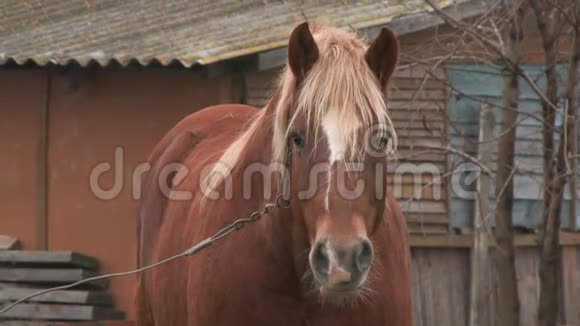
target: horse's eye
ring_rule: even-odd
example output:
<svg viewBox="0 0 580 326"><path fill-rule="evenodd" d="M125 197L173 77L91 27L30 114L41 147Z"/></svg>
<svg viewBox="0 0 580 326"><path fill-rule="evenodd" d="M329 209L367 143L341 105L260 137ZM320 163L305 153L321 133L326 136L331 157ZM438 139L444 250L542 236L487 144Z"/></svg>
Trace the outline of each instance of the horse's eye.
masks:
<svg viewBox="0 0 580 326"><path fill-rule="evenodd" d="M305 142L304 137L301 131L292 131L289 136L289 138L296 147L300 149L303 149L305 145Z"/></svg>
<svg viewBox="0 0 580 326"><path fill-rule="evenodd" d="M388 132L377 132L373 137L371 143L372 149L375 151L382 151L380 152L387 150L390 143L390 136Z"/></svg>

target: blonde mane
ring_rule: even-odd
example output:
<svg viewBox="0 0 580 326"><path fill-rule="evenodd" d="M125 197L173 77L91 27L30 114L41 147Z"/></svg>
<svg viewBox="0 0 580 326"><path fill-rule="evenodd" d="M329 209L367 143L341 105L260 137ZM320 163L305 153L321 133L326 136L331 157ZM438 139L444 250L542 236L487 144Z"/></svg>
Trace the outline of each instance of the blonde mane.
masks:
<svg viewBox="0 0 580 326"><path fill-rule="evenodd" d="M363 138L366 132L377 124L388 129L391 139L390 152L396 151L397 137L391 120L389 116L383 92L376 78L365 60L366 43L354 33L331 27L314 24L310 24L310 29L319 49L319 58L301 83L300 88L296 90L296 80L291 70L287 66L282 72L278 81L277 90L278 97L273 117L264 109L259 112L249 126L225 151L208 175L205 183L210 191L214 191L240 160L242 151L251 139L258 126L269 123L268 119L273 119L272 162L282 163L286 161L287 145L287 138L291 125L299 115L307 116L308 130L318 131L323 120L327 113L336 110L342 141L346 146L345 160L357 160L363 155L365 150ZM294 110L292 117L288 114L294 103ZM318 137L316 131L314 137Z"/></svg>

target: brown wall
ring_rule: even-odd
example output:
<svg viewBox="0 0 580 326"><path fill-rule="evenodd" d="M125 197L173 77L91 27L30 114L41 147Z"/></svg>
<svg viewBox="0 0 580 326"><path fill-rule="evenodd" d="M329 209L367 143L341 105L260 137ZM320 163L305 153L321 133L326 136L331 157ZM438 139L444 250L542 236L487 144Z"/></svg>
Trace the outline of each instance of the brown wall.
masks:
<svg viewBox="0 0 580 326"><path fill-rule="evenodd" d="M37 216L36 194L37 188L37 163L40 117L40 113L44 105L46 90L46 74L39 71L0 71L0 234L17 235L25 248L36 248Z"/></svg>
<svg viewBox="0 0 580 326"><path fill-rule="evenodd" d="M147 69L140 71L102 71L79 74L54 72L50 74L48 133L48 207L47 228L48 250L73 250L98 257L101 263L101 273L127 270L136 267L136 202L133 198L133 169L146 159L156 142L176 123L186 115L209 105L232 101L231 77L207 78L189 71ZM21 239L26 249L34 248L36 239L36 172L39 135L40 110L46 98L46 71L0 71L0 152L4 156L0 160L0 234L12 235ZM123 186L118 196L109 200L99 199L90 187L90 174L95 166L103 162L114 164L115 148L123 148L124 161L121 166ZM119 308L127 312L131 311L134 277L112 279L111 287ZM107 172L98 180L102 189L111 189L114 179L113 172Z"/></svg>

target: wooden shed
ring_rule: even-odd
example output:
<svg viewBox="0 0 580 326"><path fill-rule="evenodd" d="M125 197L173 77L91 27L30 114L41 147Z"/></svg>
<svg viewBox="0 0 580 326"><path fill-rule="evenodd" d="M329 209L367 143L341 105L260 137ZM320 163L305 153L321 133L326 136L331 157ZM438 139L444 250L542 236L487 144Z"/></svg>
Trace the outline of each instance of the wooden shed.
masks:
<svg viewBox="0 0 580 326"><path fill-rule="evenodd" d="M400 35L404 59L395 75L389 102L391 115L400 138L399 160L392 165L389 181L405 212L412 233L417 325L464 325L467 316L470 234L453 235L469 227L473 212L469 202L456 198L451 186L452 157L441 151L418 151L423 143L442 148L463 141L449 126L454 116L466 117L464 110L449 118L463 103L456 102L448 85L463 77L450 67L419 64L411 59L444 27L442 21L430 12L423 1L357 2L250 1L246 3L228 0L203 2L138 0L116 1L57 1L49 3L4 0L0 4L0 233L17 237L24 249L71 250L98 258L102 272L124 271L136 267L136 202L139 192L135 177L154 145L177 121L200 108L219 103L245 103L259 107L264 105L280 68L286 61L286 40L293 26L306 18L357 30L372 39L383 25L388 25ZM118 309L132 316L134 276L111 280L111 289ZM479 1L439 0L438 5L458 20L476 17L486 10ZM567 255L576 257L577 235L570 234L563 240L572 248ZM533 235L518 237L518 245L533 245ZM466 122L468 136L477 128L475 120ZM524 263L533 264L533 255L525 252ZM449 299L445 304L435 299L441 295ZM425 78L427 71L441 79Z"/></svg>

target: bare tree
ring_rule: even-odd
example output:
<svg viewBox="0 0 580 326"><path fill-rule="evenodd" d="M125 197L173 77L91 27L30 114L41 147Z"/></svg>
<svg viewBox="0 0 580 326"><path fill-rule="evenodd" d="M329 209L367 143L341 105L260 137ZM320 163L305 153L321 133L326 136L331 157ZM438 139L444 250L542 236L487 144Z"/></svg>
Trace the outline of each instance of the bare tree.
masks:
<svg viewBox="0 0 580 326"><path fill-rule="evenodd" d="M499 58L503 67L502 118L501 137L497 139L498 147L497 172L495 176L495 183L496 205L495 209L496 225L494 230L495 248L492 257L497 271L498 297L498 321L500 326L516 326L520 324L520 308L515 267L515 254L512 217L513 195L514 156L518 110L519 89L518 83L523 71L519 66L520 60L520 44L523 37L523 21L524 7L519 0L505 1L506 5L501 8L493 4L490 11L483 15L484 19L491 17L486 23L481 19L472 25L454 19L440 9L430 0L426 0L440 17L452 27L460 31L464 35L475 41L477 48L483 50L485 56L468 54L470 58L482 61L491 58ZM480 297L480 294L472 294L472 298Z"/></svg>
<svg viewBox="0 0 580 326"><path fill-rule="evenodd" d="M547 326L556 325L559 311L560 257L561 249L559 243L559 236L563 195L568 175L573 188L575 183L576 160L570 159L576 151L576 144L577 136L574 131L577 122L576 113L576 90L578 83L577 72L580 60L580 4L574 2L567 10L560 6L567 1L545 5L544 1L532 0L531 4L535 14L538 26L544 45L546 74L548 81L546 87L546 94L547 100L543 101L542 108L545 121L543 134L544 138L544 206L540 247L540 300L538 310L538 326ZM556 112L554 107L558 102L558 90L556 66L557 60L555 45L560 35L556 29L556 23L564 27L567 20L572 27L573 43L569 65L563 114L564 122L560 132L559 142L557 152L554 141L555 121ZM571 189L572 201L576 200L575 189Z"/></svg>
<svg viewBox="0 0 580 326"><path fill-rule="evenodd" d="M519 94L518 72L520 60L520 44L523 37L523 7L520 3L510 2L508 10L513 12L505 38L504 57L508 60L504 70L502 100L503 106L510 109L502 111L501 133L505 135L498 140L498 165L495 183L495 190L497 203L496 212L496 227L494 232L497 244L493 255L498 275L499 305L499 322L501 326L520 325L520 311L515 264L515 255L512 214L514 185L513 178L516 133L517 113Z"/></svg>
<svg viewBox="0 0 580 326"><path fill-rule="evenodd" d="M564 189L568 180L572 196L570 226L575 226L575 213L577 161L577 107L578 72L580 61L580 2L572 0L539 0L521 1L517 0L491 1L488 5L489 11L472 21L458 21L440 9L430 0L425 0L444 21L455 30L455 43L448 40L439 42L453 45L444 47L450 51L433 58L437 65L456 60L487 63L494 65L501 64L504 79L501 105L494 105L501 110L502 120L501 130L496 138L498 151L497 170L495 177L495 191L497 202L495 209L496 225L494 231L495 251L492 256L497 270L499 324L512 326L520 323L517 283L515 268L512 213L513 207L513 176L517 168L514 164L514 145L518 114L525 114L541 122L543 143L543 207L539 248L540 264L539 270L541 291L538 313L538 326L556 325L559 313L560 258L559 233ZM547 80L544 89L521 68L521 59L525 54L520 47L524 32L530 26L523 26L524 16L537 25L541 39L544 62L543 74ZM573 44L568 61L566 90L564 104L559 106L558 89L558 72L557 65L563 62L558 40L572 36ZM542 107L541 116L522 112L518 109L519 85L523 80L541 100ZM555 117L561 113L564 120L562 128L557 127ZM525 15L524 10L527 6L531 8L531 15ZM487 104L483 98L480 103Z"/></svg>

